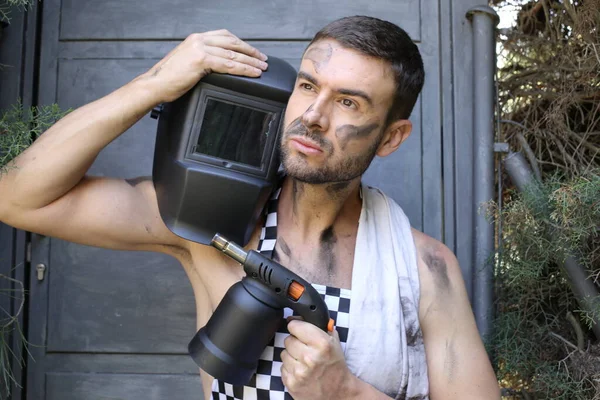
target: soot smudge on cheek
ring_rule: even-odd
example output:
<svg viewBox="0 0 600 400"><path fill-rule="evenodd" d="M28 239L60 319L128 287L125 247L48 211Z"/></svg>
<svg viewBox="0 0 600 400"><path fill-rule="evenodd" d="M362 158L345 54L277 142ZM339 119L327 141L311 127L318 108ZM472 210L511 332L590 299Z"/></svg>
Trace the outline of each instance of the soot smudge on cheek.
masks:
<svg viewBox="0 0 600 400"><path fill-rule="evenodd" d="M371 135L371 133L379 127L379 123L375 122L358 126L350 124L343 125L336 128L335 134L340 142L342 149L345 149L349 141L359 139L365 138Z"/></svg>

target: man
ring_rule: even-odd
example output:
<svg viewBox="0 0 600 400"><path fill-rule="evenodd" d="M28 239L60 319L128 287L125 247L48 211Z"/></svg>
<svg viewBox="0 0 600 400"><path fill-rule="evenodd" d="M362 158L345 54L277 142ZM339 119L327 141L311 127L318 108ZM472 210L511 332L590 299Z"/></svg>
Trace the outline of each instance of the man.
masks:
<svg viewBox="0 0 600 400"><path fill-rule="evenodd" d="M424 82L420 53L405 32L393 24L369 17L352 17L335 21L319 32L304 54L296 84L286 111L281 146L282 162L286 175L279 192L275 257L284 265L316 285L343 290L353 290L352 276L363 197L360 179L375 155L384 157L394 152L411 133L410 114ZM156 251L171 255L181 262L192 284L196 299L198 327L203 326L230 286L242 278L243 272L237 264L212 248L184 240L168 230L159 215L153 184L150 179L125 180L85 176L98 153L159 103L176 100L210 72L229 73L255 77L268 67L264 55L226 30L191 35L150 70L105 97L77 109L51 127L34 144L14 160L15 167L0 178L0 220L14 227L87 245L126 250ZM382 399L391 398L434 399L499 399L498 384L476 328L456 258L443 244L409 227L410 245L417 255L407 271L414 269L418 297L418 320L413 337L421 337L424 351L414 356L426 363L427 376L410 376L413 366L396 366L403 379L426 389L411 394L406 384L398 390L384 392L362 380L347 365L338 332L328 334L303 321L293 319L287 324L288 333L281 356L280 379L294 399ZM209 375L200 371L206 398L220 390ZM264 221L260 222L247 248L257 248ZM391 338L407 332L386 332Z"/></svg>

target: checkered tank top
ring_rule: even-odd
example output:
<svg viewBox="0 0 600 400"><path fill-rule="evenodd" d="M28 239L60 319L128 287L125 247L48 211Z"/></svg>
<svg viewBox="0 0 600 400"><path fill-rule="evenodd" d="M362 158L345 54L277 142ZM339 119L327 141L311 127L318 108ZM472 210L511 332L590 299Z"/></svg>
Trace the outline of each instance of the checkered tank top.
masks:
<svg viewBox="0 0 600 400"><path fill-rule="evenodd" d="M283 319L278 330L259 358L257 371L246 386L236 386L215 379L211 387L213 400L293 400L283 384L280 371L282 363L280 355L284 348L284 339L289 335L285 318L295 314L287 307L284 311ZM347 289L343 289L314 284L312 285L325 301L331 317L335 322L335 327L339 334L341 345L344 350L348 334L349 320L350 297L351 291ZM257 251L272 259L277 237L277 203L281 189L280 186L273 194L267 205L265 224L262 229Z"/></svg>

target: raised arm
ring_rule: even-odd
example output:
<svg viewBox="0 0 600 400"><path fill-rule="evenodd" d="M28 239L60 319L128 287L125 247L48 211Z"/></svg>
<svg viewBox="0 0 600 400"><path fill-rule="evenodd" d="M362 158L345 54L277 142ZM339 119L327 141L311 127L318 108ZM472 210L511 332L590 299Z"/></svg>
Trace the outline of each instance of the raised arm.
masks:
<svg viewBox="0 0 600 400"><path fill-rule="evenodd" d="M419 256L419 274L421 286L421 297L419 311L427 360L431 400L461 399L466 400L500 400L499 386L484 346L477 329L457 259L451 251L441 243L419 232L414 231L415 240Z"/></svg>
<svg viewBox="0 0 600 400"><path fill-rule="evenodd" d="M185 247L184 241L173 234L165 227L159 215L153 186L150 180L127 181L119 179L86 177L86 173L100 151L161 102L173 101L190 89L203 77L212 71L258 77L266 65L260 52L227 31L223 30L191 35L151 69L124 86L104 97L72 112L55 124L13 161L8 171L0 175L0 221L18 228L83 244L119 249L164 251L174 246Z"/></svg>

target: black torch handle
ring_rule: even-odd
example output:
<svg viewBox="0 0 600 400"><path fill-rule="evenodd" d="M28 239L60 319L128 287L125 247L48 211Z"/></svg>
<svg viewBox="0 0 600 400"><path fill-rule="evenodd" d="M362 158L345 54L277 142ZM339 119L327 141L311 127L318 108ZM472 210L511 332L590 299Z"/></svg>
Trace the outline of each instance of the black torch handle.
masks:
<svg viewBox="0 0 600 400"><path fill-rule="evenodd" d="M329 318L329 312L325 302L312 285L299 276L273 260L253 250L247 251L235 243L228 240L217 233L210 244L241 264L247 275L242 281L245 288L256 298L268 305L282 307L289 307L305 320L325 331L332 331L334 321Z"/></svg>
<svg viewBox="0 0 600 400"><path fill-rule="evenodd" d="M329 312L326 304L321 296L313 286L302 278L285 267L269 258L251 249L247 254L246 260L243 264L247 277L260 283L268 288L268 292L276 296L278 301L282 306L291 308L293 310L307 322L311 323L324 331L333 330L333 321L330 321ZM251 285L253 288L257 285Z"/></svg>

